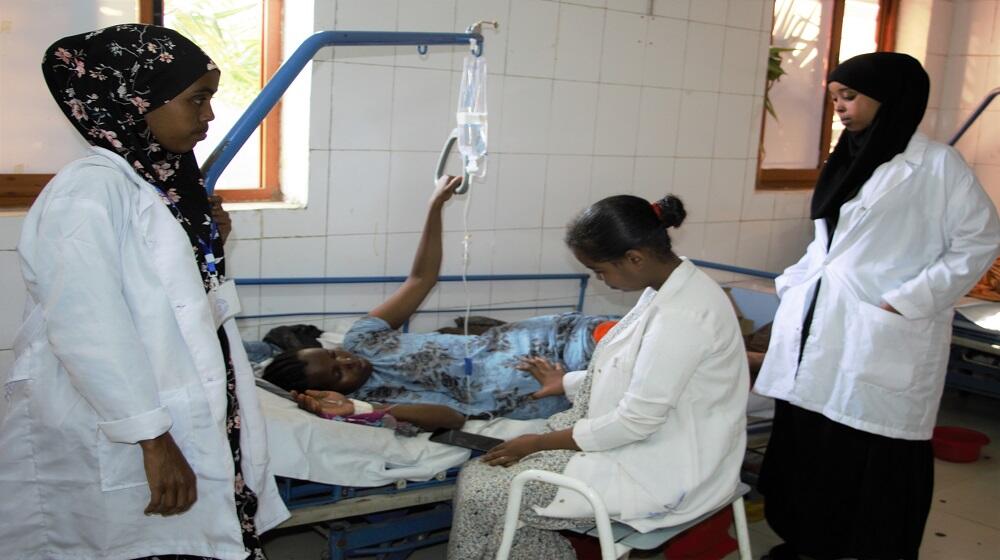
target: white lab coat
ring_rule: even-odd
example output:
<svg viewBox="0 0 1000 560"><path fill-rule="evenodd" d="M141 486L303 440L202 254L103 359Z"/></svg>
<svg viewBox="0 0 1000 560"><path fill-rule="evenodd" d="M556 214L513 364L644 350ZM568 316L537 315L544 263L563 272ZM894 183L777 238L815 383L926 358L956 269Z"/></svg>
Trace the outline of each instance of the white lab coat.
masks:
<svg viewBox="0 0 1000 560"><path fill-rule="evenodd" d="M743 341L731 301L713 280L685 259L657 292L648 288L634 308L610 331L592 359L591 368L595 369L587 416L574 425L573 438L583 452L575 454L563 472L590 485L602 496L612 517L644 532L682 523L724 505L736 488L745 451L745 414L749 388L749 374ZM588 517L593 515L588 503L573 491L561 489L552 503L538 513L556 517ZM564 388L572 399L586 372L573 372L564 377Z"/></svg>
<svg viewBox="0 0 1000 560"><path fill-rule="evenodd" d="M215 325L188 238L152 186L141 179L124 159L102 148L93 148L93 155L69 164L46 187L26 217L18 249L29 295L25 321L15 341L15 362L5 381L5 397L0 407L0 554L6 558L127 559L171 552L239 560L246 556L234 502L234 470L226 433L226 375ZM241 436L242 468L246 484L258 494L257 528L261 533L288 517L270 474L263 421L259 410L252 374L232 319L225 324L237 377L237 392L242 414ZM168 517L143 515L149 494L139 442L169 430L198 477L198 500L187 513Z"/></svg>
<svg viewBox="0 0 1000 560"><path fill-rule="evenodd" d="M781 399L856 429L893 438L916 440L930 440L943 387L948 356L954 303L973 286L997 256L1000 228L995 207L957 151L916 133L902 153L878 167L856 197L843 205L833 241L828 251L826 221L815 220L815 237L798 263L785 270L775 283L781 301L774 320L770 346L755 386L757 393ZM820 292L806 344L799 363L801 334L804 318L819 279ZM900 315L879 308L880 302L890 303Z"/></svg>

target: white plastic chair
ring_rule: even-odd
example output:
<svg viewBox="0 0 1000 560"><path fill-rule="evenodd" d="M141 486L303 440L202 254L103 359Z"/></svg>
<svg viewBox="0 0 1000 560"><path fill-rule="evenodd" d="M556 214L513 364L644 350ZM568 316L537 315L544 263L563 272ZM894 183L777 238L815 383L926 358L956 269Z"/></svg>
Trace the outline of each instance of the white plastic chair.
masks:
<svg viewBox="0 0 1000 560"><path fill-rule="evenodd" d="M647 550L656 548L691 527L718 513L721 509L709 512L698 518L677 526L669 527L646 533L640 533L624 524L616 523L612 524L602 499L594 490L582 482L562 474L533 469L522 472L514 478L510 489L501 544L496 557L497 560L508 560L515 532L519 525L519 515L524 485L531 481L539 481L574 490L587 499L595 513L596 530L603 560L614 560L628 557L631 550L636 548ZM743 498L750 488L746 484L740 483L727 505L733 508L740 560L752 560L752 555ZM594 535L593 529L586 534Z"/></svg>

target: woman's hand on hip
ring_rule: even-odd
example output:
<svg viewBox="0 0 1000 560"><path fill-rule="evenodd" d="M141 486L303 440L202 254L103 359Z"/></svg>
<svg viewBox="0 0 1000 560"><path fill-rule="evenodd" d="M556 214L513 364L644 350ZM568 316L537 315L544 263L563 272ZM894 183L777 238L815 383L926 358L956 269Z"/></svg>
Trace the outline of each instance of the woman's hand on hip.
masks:
<svg viewBox="0 0 1000 560"><path fill-rule="evenodd" d="M514 464L523 458L531 454L542 450L541 441L541 436L537 434L527 434L504 442L494 447L481 457L481 460L492 466L509 466Z"/></svg>
<svg viewBox="0 0 1000 560"><path fill-rule="evenodd" d="M536 399L551 396L561 395L565 393L563 385L563 378L565 375L565 371L561 364L551 362L541 357L526 357L515 367L520 370L528 372L538 381L541 386L539 390L532 394L532 398Z"/></svg>
<svg viewBox="0 0 1000 560"><path fill-rule="evenodd" d="M197 489L196 476L170 434L167 432L155 438L138 442L143 452L144 466L151 495L149 503L143 512L147 515L157 514L167 516L179 514L188 510L197 501Z"/></svg>

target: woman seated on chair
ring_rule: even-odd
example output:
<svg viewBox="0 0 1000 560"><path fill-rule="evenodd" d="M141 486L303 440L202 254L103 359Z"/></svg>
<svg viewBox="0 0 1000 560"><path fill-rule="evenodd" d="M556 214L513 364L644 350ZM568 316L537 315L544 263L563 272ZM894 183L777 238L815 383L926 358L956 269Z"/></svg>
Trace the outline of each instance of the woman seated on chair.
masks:
<svg viewBox="0 0 1000 560"><path fill-rule="evenodd" d="M644 291L634 308L600 340L587 370L565 373L542 358L529 360L529 370L543 385L538 395L567 395L574 402L571 409L551 416L543 433L521 436L498 445L480 459L467 463L459 477L449 549L449 559L493 559L501 541L508 490L515 475L530 468L564 473L589 485L603 498L611 517L644 532L689 521L726 504L736 490L745 447L745 414L749 382L747 359L737 319L729 299L716 283L689 261L674 255L666 229L679 226L686 215L680 201L671 195L653 204L625 194L603 199L585 211L570 224L565 240L577 258L612 289ZM583 498L572 491L533 482L526 486L511 558L575 558L571 545L556 531L594 522L591 508Z"/></svg>
<svg viewBox="0 0 1000 560"><path fill-rule="evenodd" d="M344 337L343 349L306 348L279 353L266 368L262 378L286 390L309 393L321 399L324 390L369 402L443 405L469 416L506 416L520 419L543 418L569 407L569 402L561 395L541 395L539 382L526 372L529 358L541 357L561 365L554 367L572 370L586 368L595 344L591 333L597 325L613 317L569 313L539 317L497 326L475 336L434 333L404 333L396 330L410 318L436 284L442 259L442 208L461 180L453 177L450 182L438 181L408 279L388 299L354 324Z"/></svg>

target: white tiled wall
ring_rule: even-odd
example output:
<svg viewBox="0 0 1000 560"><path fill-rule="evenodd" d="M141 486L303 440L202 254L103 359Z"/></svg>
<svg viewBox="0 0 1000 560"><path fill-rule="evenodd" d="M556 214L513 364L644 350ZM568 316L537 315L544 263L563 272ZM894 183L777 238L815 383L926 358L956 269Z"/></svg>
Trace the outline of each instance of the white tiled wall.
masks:
<svg viewBox="0 0 1000 560"><path fill-rule="evenodd" d="M776 271L796 260L812 233L805 216L807 194L755 193L756 157L771 9L770 0L653 0L631 0L315 0L315 29L461 30L477 19L499 19L500 31L483 30L489 70L490 154L488 182L473 184L467 222L471 231L470 268L471 273L565 272L581 271L561 242L566 220L593 200L612 194L630 192L653 200L671 191L685 199L689 220L672 234L678 253ZM308 140L308 203L304 209L233 210L234 236L228 251L233 276L315 276L406 275L422 223L436 154L452 124L463 49L435 48L420 56L415 48L357 47L322 50L312 65L310 117L296 127ZM368 309L384 296L381 286L351 286L241 289L245 309L252 312ZM24 290L12 268L20 217L0 217L0 255L5 272L0 310L0 366L11 346L12 328L19 320ZM508 305L574 301L573 286L510 282L472 285L470 296L474 304ZM459 196L446 208L444 274L461 272L463 199ZM622 313L636 296L614 293L592 280L586 311ZM432 296L431 306L463 307L466 296L460 285L443 285ZM246 336L258 336L262 327L256 322L245 324ZM332 318L321 325L332 329L344 323ZM438 319L420 319L419 326L434 327ZM0 56L36 56L13 50Z"/></svg>
<svg viewBox="0 0 1000 560"><path fill-rule="evenodd" d="M920 128L939 141L947 141L970 115L989 91L1000 87L1000 0L922 0L918 2L903 3L900 16L902 24L898 43L900 49L922 60L931 78L931 93L927 116ZM990 197L1000 208L1000 100L995 100L955 145L973 168Z"/></svg>

